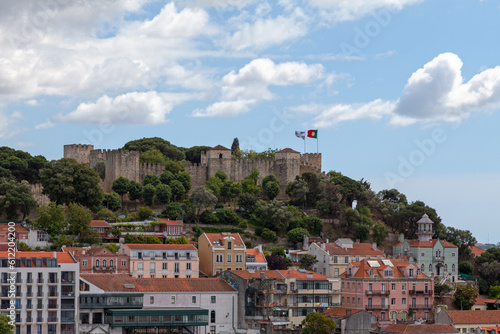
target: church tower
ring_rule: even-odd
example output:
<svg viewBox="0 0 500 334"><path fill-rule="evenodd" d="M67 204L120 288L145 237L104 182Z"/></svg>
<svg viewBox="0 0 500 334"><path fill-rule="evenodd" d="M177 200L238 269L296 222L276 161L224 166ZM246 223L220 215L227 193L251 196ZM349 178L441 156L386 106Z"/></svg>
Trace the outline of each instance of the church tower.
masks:
<svg viewBox="0 0 500 334"><path fill-rule="evenodd" d="M430 241L432 238L434 234L433 226L434 222L431 220L427 214L424 214L421 219L417 222L418 228L416 234L418 236L418 240L421 241Z"/></svg>

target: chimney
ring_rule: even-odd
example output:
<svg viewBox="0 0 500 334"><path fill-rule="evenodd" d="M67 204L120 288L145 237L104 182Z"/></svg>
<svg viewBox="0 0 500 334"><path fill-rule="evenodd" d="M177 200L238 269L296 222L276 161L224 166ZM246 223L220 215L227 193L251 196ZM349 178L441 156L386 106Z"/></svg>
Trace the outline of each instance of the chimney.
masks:
<svg viewBox="0 0 500 334"><path fill-rule="evenodd" d="M377 250L377 243L375 242L373 242L372 245L373 250Z"/></svg>
<svg viewBox="0 0 500 334"><path fill-rule="evenodd" d="M326 250L326 244L325 243L321 243L321 248L324 250Z"/></svg>
<svg viewBox="0 0 500 334"><path fill-rule="evenodd" d="M256 247L260 255L261 254L263 253L262 247L262 244L260 244Z"/></svg>
<svg viewBox="0 0 500 334"><path fill-rule="evenodd" d="M405 234L401 233L399 235L399 242L403 242L404 240L404 235Z"/></svg>
<svg viewBox="0 0 500 334"><path fill-rule="evenodd" d="M306 235L304 235L303 238L303 250L307 250L309 247L309 237Z"/></svg>
<svg viewBox="0 0 500 334"><path fill-rule="evenodd" d="M329 243L329 239L326 239L326 243Z"/></svg>
<svg viewBox="0 0 500 334"><path fill-rule="evenodd" d="M55 251L53 251L53 258L57 258L57 252Z"/></svg>

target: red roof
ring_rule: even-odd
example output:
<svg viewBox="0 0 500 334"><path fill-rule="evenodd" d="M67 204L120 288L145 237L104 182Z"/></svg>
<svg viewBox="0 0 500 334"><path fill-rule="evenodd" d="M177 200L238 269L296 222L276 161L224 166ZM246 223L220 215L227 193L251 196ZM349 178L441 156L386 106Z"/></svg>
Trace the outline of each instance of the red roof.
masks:
<svg viewBox="0 0 500 334"><path fill-rule="evenodd" d="M411 247L428 248L433 248L437 241L439 240L444 248L458 248L458 247L448 241L436 239L432 239L429 241L420 241L416 239L410 239L412 240L407 240L409 244ZM401 246L403 242L399 242L396 246Z"/></svg>
<svg viewBox="0 0 500 334"><path fill-rule="evenodd" d="M332 317L347 317L347 311L350 311L352 315L358 312L362 310L357 309L353 309L338 307L332 307L323 312L323 314Z"/></svg>
<svg viewBox="0 0 500 334"><path fill-rule="evenodd" d="M253 271L243 270L230 270L229 272L236 276L249 280L250 279L260 278L261 277L261 273L264 273L265 278L284 279L277 270L257 270Z"/></svg>
<svg viewBox="0 0 500 334"><path fill-rule="evenodd" d="M22 251L22 252L18 251L17 253L16 251L16 258L53 258L54 256L53 252L26 252ZM58 263L76 263L76 261L72 258L70 254L66 252L55 252L55 253ZM8 258L8 252L0 251L0 258Z"/></svg>
<svg viewBox="0 0 500 334"><path fill-rule="evenodd" d="M218 145L214 147L210 150L225 150L229 151L231 150L220 145Z"/></svg>
<svg viewBox="0 0 500 334"><path fill-rule="evenodd" d="M235 292L236 290L220 278L164 278L160 279L154 278L134 278L127 274L81 274L80 277L90 283L107 292Z"/></svg>
<svg viewBox="0 0 500 334"><path fill-rule="evenodd" d="M264 254L260 253L258 249L246 249L246 254L249 255L253 255L255 258L255 262L259 262L262 263L267 262L265 258Z"/></svg>
<svg viewBox="0 0 500 334"><path fill-rule="evenodd" d="M233 237L234 239L234 245L240 247L244 247L245 245L239 234L237 233L221 232L223 233L204 233L204 234L213 247L214 246L214 242L219 242L221 247L222 243L223 244L221 241L228 237Z"/></svg>
<svg viewBox="0 0 500 334"><path fill-rule="evenodd" d="M493 325L500 324L500 310L473 310L467 311L461 310L463 311L446 311L452 320L454 325L463 324L489 324Z"/></svg>
<svg viewBox="0 0 500 334"><path fill-rule="evenodd" d="M183 221L171 220L168 218L154 218L154 220L159 222L166 223L166 225L183 225Z"/></svg>
<svg viewBox="0 0 500 334"><path fill-rule="evenodd" d="M16 232L19 233L23 232L28 234L29 230L18 223L17 222L13 227L14 227ZM9 228L10 228L9 224L7 223L0 223L0 232L10 232Z"/></svg>
<svg viewBox="0 0 500 334"><path fill-rule="evenodd" d="M475 257L482 256L480 255L484 253L485 252L487 251L485 250L475 246L469 246L469 248L474 256Z"/></svg>
<svg viewBox="0 0 500 334"><path fill-rule="evenodd" d="M402 259L364 259L359 262L352 262L351 265L359 268L353 277L358 278L367 278L372 277L369 273L370 269L374 269L374 274L384 277L384 271L387 269L392 269L393 275L387 278L405 278L404 274L398 269L409 265L413 265L417 269L419 268L415 263L410 263ZM377 267L373 267L368 263L372 261L376 262L380 265ZM421 274L414 278L430 278L423 273L419 273ZM390 265L386 265L382 260L389 261L393 264L392 268ZM346 271L340 276L345 277Z"/></svg>
<svg viewBox="0 0 500 334"><path fill-rule="evenodd" d="M428 334L435 333L456 333L460 332L452 325L434 324L392 324L385 329L382 333L424 333Z"/></svg>
<svg viewBox="0 0 500 334"><path fill-rule="evenodd" d="M126 244L123 246L127 246L131 249L142 250L196 250L196 249L193 245L189 244Z"/></svg>
<svg viewBox="0 0 500 334"><path fill-rule="evenodd" d="M383 252L378 249L373 249L373 245L370 243L353 243L351 248L343 248L335 243L326 243L325 246L326 251L328 251L330 255L337 255L342 256L349 255L372 256L383 256Z"/></svg>
<svg viewBox="0 0 500 334"><path fill-rule="evenodd" d="M290 148L286 148L284 149L283 149L279 151L275 152L278 153L296 153L300 154L301 153Z"/></svg>
<svg viewBox="0 0 500 334"><path fill-rule="evenodd" d="M93 227L103 227L112 228L112 225L103 220L93 220L90 222L90 226Z"/></svg>
<svg viewBox="0 0 500 334"><path fill-rule="evenodd" d="M328 276L316 273L312 271L303 270L299 271L300 270L276 270L285 278L294 278L298 280L324 280L328 279ZM312 276L313 277L308 277L308 276Z"/></svg>

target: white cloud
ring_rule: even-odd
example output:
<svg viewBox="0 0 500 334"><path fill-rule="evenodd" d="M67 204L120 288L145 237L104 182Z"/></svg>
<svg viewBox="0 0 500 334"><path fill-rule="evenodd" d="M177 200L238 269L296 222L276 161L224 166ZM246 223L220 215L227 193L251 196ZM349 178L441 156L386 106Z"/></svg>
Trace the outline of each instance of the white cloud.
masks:
<svg viewBox="0 0 500 334"><path fill-rule="evenodd" d="M4 106L0 104L0 138L2 139L6 139L14 137L18 134L25 131L26 129L18 124L18 121L23 118L22 114L18 112L7 113L2 110L1 109Z"/></svg>
<svg viewBox="0 0 500 334"><path fill-rule="evenodd" d="M297 8L288 16L280 15L275 18L270 18L264 19L259 17L253 22L244 22L239 25L236 31L229 37L225 43L229 48L240 51L247 49L254 48L259 50L284 43L298 38L304 36L308 33L308 22L309 18L304 13L301 8Z"/></svg>
<svg viewBox="0 0 500 334"><path fill-rule="evenodd" d="M148 92L134 92L128 93L112 98L106 95L103 96L94 103L82 103L72 112L66 115L59 114L52 117L49 122L56 123L88 123L122 125L135 125L139 124L148 125L154 125L163 123L167 121L166 117L175 106L187 100L197 98L191 94L158 93L153 90Z"/></svg>
<svg viewBox="0 0 500 334"><path fill-rule="evenodd" d="M446 122L451 123L456 123L468 118L472 113L497 111L500 107L500 66L482 71L465 83L461 71L463 64L460 58L452 53L444 53L439 55L412 74L404 88L402 97L396 101L386 101L379 99L367 103L349 104L340 104L325 106L312 105L311 112L317 114L314 124L318 127L327 127L343 121L362 119L378 119L388 116L390 125L399 126L405 126L418 123L430 124ZM307 109L307 105L291 108L292 113Z"/></svg>
<svg viewBox="0 0 500 334"><path fill-rule="evenodd" d="M274 95L268 89L269 86L288 86L302 84L307 84L320 81L331 84L333 80L333 74L325 74L325 70L323 66L319 64L315 64L309 65L304 63L294 62L288 62L276 64L272 60L265 58L261 58L250 61L250 63L241 68L238 72L232 71L222 78L221 96L221 100L209 106L205 109L198 109L192 112L192 116L197 117L234 116L243 113L248 112L250 108L260 101L273 99Z"/></svg>

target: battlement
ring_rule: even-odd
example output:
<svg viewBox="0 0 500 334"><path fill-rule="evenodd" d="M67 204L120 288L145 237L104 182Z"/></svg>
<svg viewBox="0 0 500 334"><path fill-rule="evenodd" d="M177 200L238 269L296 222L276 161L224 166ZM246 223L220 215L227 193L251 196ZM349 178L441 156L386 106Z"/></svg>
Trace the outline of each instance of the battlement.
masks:
<svg viewBox="0 0 500 334"><path fill-rule="evenodd" d="M67 144L69 145L64 145L64 148L70 148L82 150L93 150L94 148L94 146L93 145L83 144Z"/></svg>
<svg viewBox="0 0 500 334"><path fill-rule="evenodd" d="M90 162L90 152L94 149L94 145L78 144L71 144L69 145L64 145L64 153L63 157L66 158L71 158L75 160L80 163L84 163L89 164Z"/></svg>

